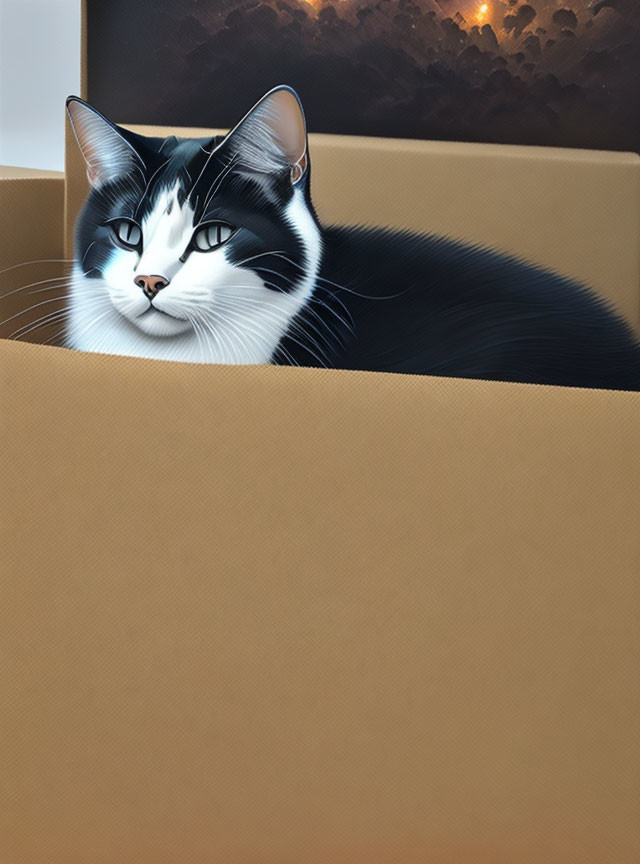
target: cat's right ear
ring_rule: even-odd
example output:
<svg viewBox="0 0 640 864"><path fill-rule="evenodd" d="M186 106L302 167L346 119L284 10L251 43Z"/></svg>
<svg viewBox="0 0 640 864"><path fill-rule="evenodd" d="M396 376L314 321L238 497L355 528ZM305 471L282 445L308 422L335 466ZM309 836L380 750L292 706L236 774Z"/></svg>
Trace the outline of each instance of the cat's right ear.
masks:
<svg viewBox="0 0 640 864"><path fill-rule="evenodd" d="M125 139L116 126L109 121L99 112L80 98L72 96L67 99L66 106L72 128L87 167L87 176L91 185L96 188L135 172L141 172L144 179L144 165L139 155L130 143Z"/></svg>

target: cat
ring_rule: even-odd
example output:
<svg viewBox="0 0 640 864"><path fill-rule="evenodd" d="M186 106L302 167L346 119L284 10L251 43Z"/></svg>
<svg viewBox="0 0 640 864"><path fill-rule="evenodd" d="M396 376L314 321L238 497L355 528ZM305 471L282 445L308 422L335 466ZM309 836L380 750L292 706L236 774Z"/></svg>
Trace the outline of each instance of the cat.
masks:
<svg viewBox="0 0 640 864"><path fill-rule="evenodd" d="M86 165L91 191L76 223L75 258L64 345L75 349L179 361L233 364L279 364L432 375L609 389L640 390L640 343L629 326L587 287L512 257L437 236L359 227L323 227L319 222L310 197L310 168L305 117L299 97L291 87L279 86L268 92L227 135L201 139L151 138L118 127L77 96L67 99L68 114Z"/></svg>

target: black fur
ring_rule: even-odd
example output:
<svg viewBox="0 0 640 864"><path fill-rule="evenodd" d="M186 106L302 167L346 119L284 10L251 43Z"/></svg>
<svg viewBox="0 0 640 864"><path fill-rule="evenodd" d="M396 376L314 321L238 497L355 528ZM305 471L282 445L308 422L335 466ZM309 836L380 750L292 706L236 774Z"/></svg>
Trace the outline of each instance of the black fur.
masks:
<svg viewBox="0 0 640 864"><path fill-rule="evenodd" d="M309 321L324 320L323 335L330 329L336 335L330 348L327 339L322 340L325 364L339 368L423 374L610 389L640 390L640 344L632 329L592 292L572 281L504 255L439 238L379 230L331 228L324 231L324 257ZM320 366L317 345L303 347L299 338L284 340L278 361Z"/></svg>

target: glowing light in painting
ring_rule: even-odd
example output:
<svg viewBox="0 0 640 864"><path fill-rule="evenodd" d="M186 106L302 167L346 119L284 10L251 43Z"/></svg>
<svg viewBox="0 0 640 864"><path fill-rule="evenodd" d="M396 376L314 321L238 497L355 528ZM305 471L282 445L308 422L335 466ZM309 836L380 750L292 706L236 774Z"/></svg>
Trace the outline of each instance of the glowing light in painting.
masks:
<svg viewBox="0 0 640 864"><path fill-rule="evenodd" d="M488 16L489 10L489 5L486 3L482 3L479 7L476 18L477 18L478 23L482 24L486 22Z"/></svg>

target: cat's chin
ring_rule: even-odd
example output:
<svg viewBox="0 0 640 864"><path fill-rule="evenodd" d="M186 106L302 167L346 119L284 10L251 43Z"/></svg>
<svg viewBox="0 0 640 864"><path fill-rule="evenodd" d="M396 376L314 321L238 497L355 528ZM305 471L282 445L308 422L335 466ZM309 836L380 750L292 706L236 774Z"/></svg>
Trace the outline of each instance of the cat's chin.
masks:
<svg viewBox="0 0 640 864"><path fill-rule="evenodd" d="M154 308L150 308L141 315L135 318L133 322L138 329L147 335L157 337L167 337L179 335L192 330L191 324L186 320L180 319Z"/></svg>

